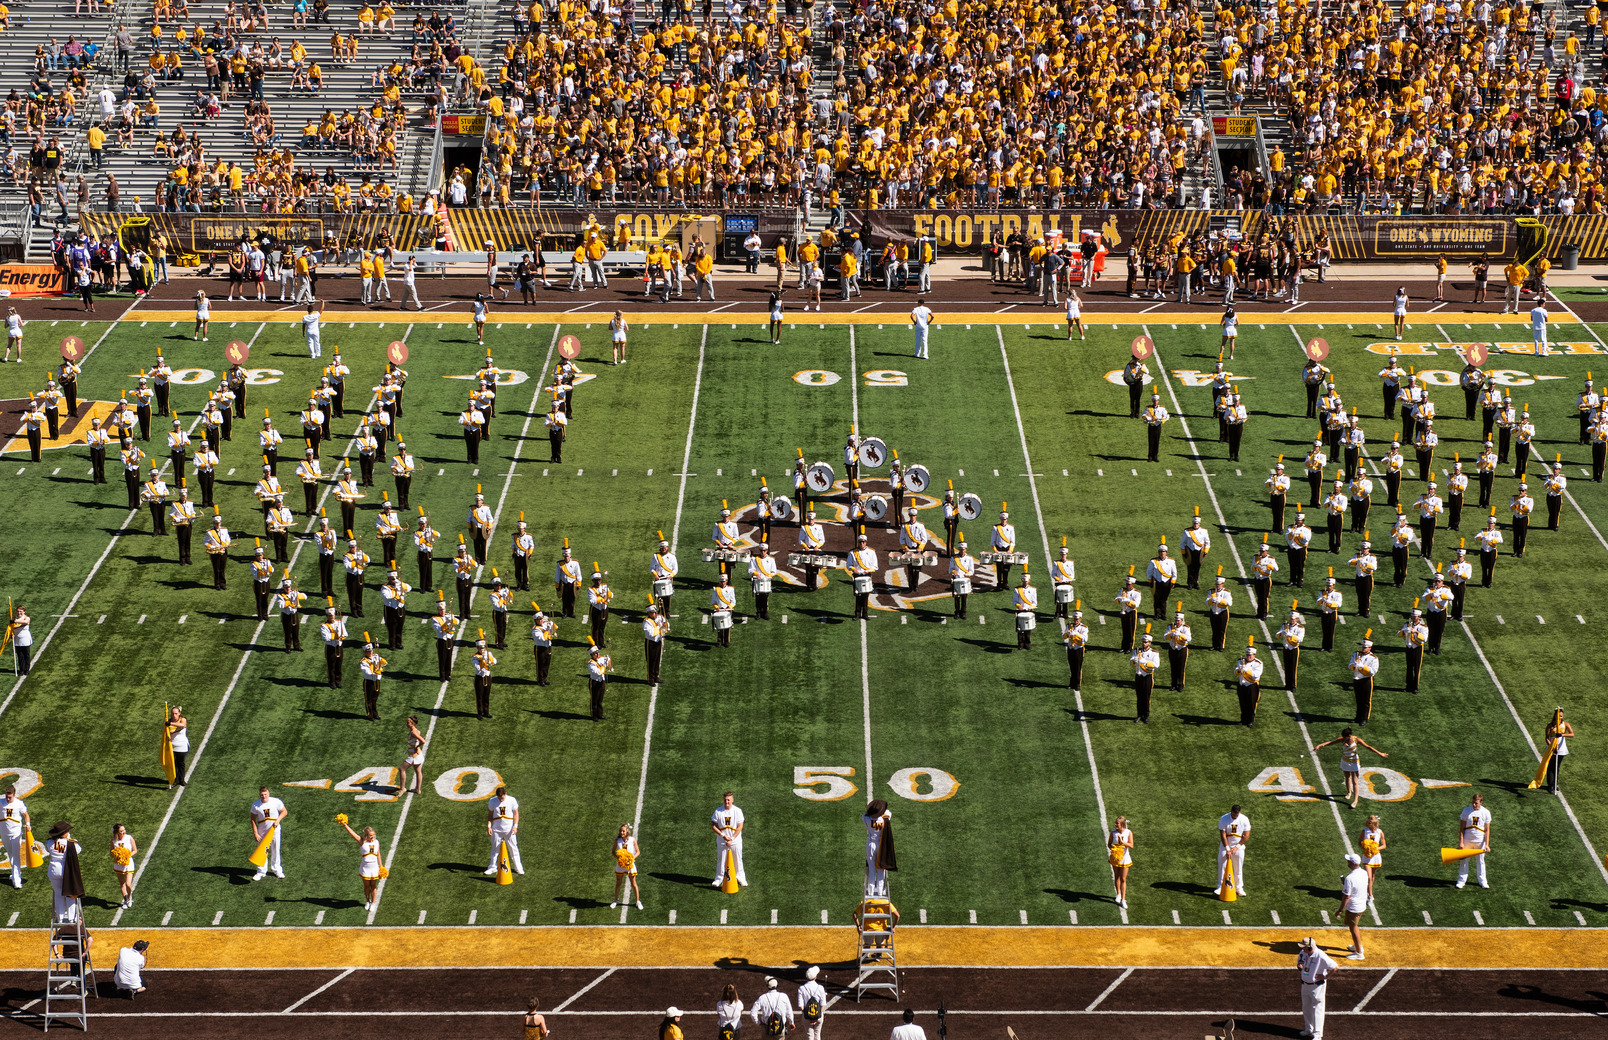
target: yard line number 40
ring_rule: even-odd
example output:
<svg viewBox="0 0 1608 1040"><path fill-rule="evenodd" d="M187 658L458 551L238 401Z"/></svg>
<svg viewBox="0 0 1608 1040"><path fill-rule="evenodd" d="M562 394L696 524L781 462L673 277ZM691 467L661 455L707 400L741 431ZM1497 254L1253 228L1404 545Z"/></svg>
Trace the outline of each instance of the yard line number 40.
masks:
<svg viewBox="0 0 1608 1040"><path fill-rule="evenodd" d="M856 775L855 767L794 766L793 794L801 798L813 801L841 801L854 795L860 788L850 779ZM961 783L951 774L941 769L929 767L909 767L897 771L888 779L888 786L900 797L917 802L933 802L947 800L957 793Z"/></svg>

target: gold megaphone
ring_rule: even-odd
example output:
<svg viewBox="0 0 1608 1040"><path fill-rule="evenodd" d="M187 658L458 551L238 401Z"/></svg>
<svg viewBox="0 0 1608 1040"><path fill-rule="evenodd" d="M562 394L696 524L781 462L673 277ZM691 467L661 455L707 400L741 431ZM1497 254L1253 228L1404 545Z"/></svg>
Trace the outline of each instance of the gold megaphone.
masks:
<svg viewBox="0 0 1608 1040"><path fill-rule="evenodd" d="M1453 862L1483 854L1486 850L1479 848L1456 849L1450 848L1441 848L1441 857L1443 864L1449 864Z"/></svg>
<svg viewBox="0 0 1608 1040"><path fill-rule="evenodd" d="M44 844L35 840L30 829L25 832L24 847L22 853L22 866L32 869L44 866L46 851Z"/></svg>
<svg viewBox="0 0 1608 1040"><path fill-rule="evenodd" d="M739 890L739 885L736 876L736 864L734 850L728 849L726 855L726 861L723 882L721 886L721 891L726 894L736 894Z"/></svg>
<svg viewBox="0 0 1608 1040"><path fill-rule="evenodd" d="M259 868L266 867L269 847L275 835L277 822L268 829L255 849L248 858L248 862Z"/></svg>
<svg viewBox="0 0 1608 1040"><path fill-rule="evenodd" d="M497 885L512 885L513 877L509 863L509 853L506 841L499 843L499 849L497 861L496 880Z"/></svg>

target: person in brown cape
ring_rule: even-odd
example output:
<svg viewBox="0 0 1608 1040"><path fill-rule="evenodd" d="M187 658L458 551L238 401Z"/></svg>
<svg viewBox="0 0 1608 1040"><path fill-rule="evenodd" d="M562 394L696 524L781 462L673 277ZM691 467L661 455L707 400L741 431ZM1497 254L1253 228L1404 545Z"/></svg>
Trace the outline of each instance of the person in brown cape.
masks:
<svg viewBox="0 0 1608 1040"><path fill-rule="evenodd" d="M896 852L891 820L891 810L885 800L877 799L869 802L863 818L867 830L866 849L866 896L871 897L886 897L888 893L887 873L897 870Z"/></svg>

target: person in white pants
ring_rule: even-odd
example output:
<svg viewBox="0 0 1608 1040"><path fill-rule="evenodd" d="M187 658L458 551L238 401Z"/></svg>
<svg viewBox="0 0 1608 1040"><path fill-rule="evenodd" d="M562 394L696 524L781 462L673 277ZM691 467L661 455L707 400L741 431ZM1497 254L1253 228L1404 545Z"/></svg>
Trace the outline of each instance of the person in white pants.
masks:
<svg viewBox="0 0 1608 1040"><path fill-rule="evenodd" d="M4 845L11 868L11 883L14 888L19 889L23 886L22 867L22 851L24 838L32 823L24 803L16 794L16 786L10 785L5 790L3 800L0 800L0 840Z"/></svg>
<svg viewBox="0 0 1608 1040"><path fill-rule="evenodd" d="M517 841L519 821L519 805L517 799L508 794L506 786L498 786L494 795L488 803L488 831L491 843L491 859L484 873L489 876L496 873L500 845L507 843L511 868L515 874L524 874Z"/></svg>
<svg viewBox="0 0 1608 1040"><path fill-rule="evenodd" d="M1301 940L1297 964L1301 977L1301 1002L1304 1026L1299 1036L1310 1038L1322 1038L1326 1006L1326 984L1328 976L1339 968L1338 963L1317 947L1313 938L1308 937Z"/></svg>
<svg viewBox="0 0 1608 1040"><path fill-rule="evenodd" d="M797 996L797 1006L806 1028L806 1040L821 1040L824 1012L829 999L824 987L818 980L820 968L813 965L806 970L807 982L798 989Z"/></svg>
<svg viewBox="0 0 1608 1040"><path fill-rule="evenodd" d="M420 312L424 309L418 293L416 284L417 270L417 263L415 257L409 256L403 273L404 298L401 305L401 309L405 310L411 302Z"/></svg>
<svg viewBox="0 0 1608 1040"><path fill-rule="evenodd" d="M1480 854L1460 860L1456 887L1460 889L1464 887L1468 879L1471 863L1477 865L1477 882L1482 889L1489 887L1486 870L1486 858L1485 853L1489 851L1492 819L1491 811L1483 806L1483 794L1474 794L1472 804L1460 812L1460 832L1459 849L1477 848L1482 850Z"/></svg>
<svg viewBox="0 0 1608 1040"><path fill-rule="evenodd" d="M911 313L911 322L914 333L914 357L920 359L928 359L929 330L934 317L933 313L924 300L918 298L918 303Z"/></svg>
<svg viewBox="0 0 1608 1040"><path fill-rule="evenodd" d="M781 1019L785 1024L785 1030L790 1033L795 1027L795 1019L792 1007L778 987L779 983L776 978L767 976L765 980L767 990L755 1000L750 1012L752 1020L766 1035L781 1035L781 1031L773 1029L770 1024L773 1017Z"/></svg>
<svg viewBox="0 0 1608 1040"><path fill-rule="evenodd" d="M717 836L717 870L712 886L719 887L726 878L726 862L728 850L734 855L736 878L739 885L747 886L743 857L743 843L742 834L745 822L743 811L735 805L733 793L729 791L724 793L722 805L711 816L711 828Z"/></svg>
<svg viewBox="0 0 1608 1040"><path fill-rule="evenodd" d="M1532 327L1533 347L1535 355L1541 357L1547 357L1549 352L1548 335L1548 312L1542 299L1538 299L1530 313Z"/></svg>
<svg viewBox="0 0 1608 1040"><path fill-rule="evenodd" d="M259 799L250 806L249 814L252 830L253 845L259 843L272 827L273 835L264 865L259 867L252 880L261 880L270 869L277 878L284 878L281 856L283 823L289 811L281 800L271 795L268 787L259 788Z"/></svg>
<svg viewBox="0 0 1608 1040"><path fill-rule="evenodd" d="M278 275L280 282L280 295L279 302L290 302L291 296L295 291L296 279L294 259L292 254L288 249L279 254Z"/></svg>
<svg viewBox="0 0 1608 1040"><path fill-rule="evenodd" d="M1230 812L1219 819L1220 842L1217 860L1217 877L1214 894L1220 894L1226 863L1232 858L1235 890L1238 895L1245 895L1243 866L1245 849L1251 827L1248 817L1243 814L1238 804L1232 806Z"/></svg>

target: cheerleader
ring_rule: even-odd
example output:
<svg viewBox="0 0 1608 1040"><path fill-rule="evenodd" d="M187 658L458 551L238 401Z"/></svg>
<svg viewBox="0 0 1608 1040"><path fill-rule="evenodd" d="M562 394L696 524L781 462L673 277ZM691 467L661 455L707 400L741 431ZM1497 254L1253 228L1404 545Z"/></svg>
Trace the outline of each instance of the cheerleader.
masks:
<svg viewBox="0 0 1608 1040"><path fill-rule="evenodd" d="M1132 851L1134 844L1134 837L1125 816L1118 816L1108 841L1109 857L1116 894L1116 904L1125 910L1127 906L1126 896L1128 877L1132 862Z"/></svg>
<svg viewBox="0 0 1608 1040"><path fill-rule="evenodd" d="M632 832L631 824L622 824L613 846L613 855L615 859L615 880L614 899L610 905L611 909L617 908L624 883L628 879L635 901L636 909L643 910L638 883L638 874L636 861L640 856L640 848Z"/></svg>
<svg viewBox="0 0 1608 1040"><path fill-rule="evenodd" d="M613 365L625 364L625 356L629 327L629 323L621 311L616 310L608 323L611 335L613 355Z"/></svg>
<svg viewBox="0 0 1608 1040"><path fill-rule="evenodd" d="M1368 907L1374 909L1374 885L1376 874L1382 863L1382 852L1388 847L1377 815L1370 815L1358 841L1362 850L1363 864L1368 873L1369 882L1368 895Z"/></svg>
<svg viewBox="0 0 1608 1040"><path fill-rule="evenodd" d="M114 872L118 876L121 898L120 908L125 910L132 907L132 891L136 869L135 860L138 850L135 840L128 834L124 825L119 823L113 826L110 854Z"/></svg>
<svg viewBox="0 0 1608 1040"><path fill-rule="evenodd" d="M336 820L358 844L360 856L359 873L362 880L365 900L364 910L372 910L377 906L379 883L388 874L380 860L380 845L373 827L365 827L361 835L351 827L345 814L338 814Z"/></svg>
<svg viewBox="0 0 1608 1040"><path fill-rule="evenodd" d="M1314 751L1338 743L1341 749L1341 766L1346 785L1346 795L1349 799L1350 807L1355 808L1360 794L1360 748L1365 748L1384 759L1389 755L1374 748L1355 734L1351 727L1345 727L1338 738L1316 745Z"/></svg>
<svg viewBox="0 0 1608 1040"><path fill-rule="evenodd" d="M1237 336L1237 327L1239 320L1233 306L1228 306L1219 322L1222 328L1220 346L1220 353L1226 351L1228 360L1234 359L1234 349Z"/></svg>
<svg viewBox="0 0 1608 1040"><path fill-rule="evenodd" d="M770 341L772 345L778 345L780 341L784 310L781 298L781 290L770 292L769 301L769 319Z"/></svg>
<svg viewBox="0 0 1608 1040"><path fill-rule="evenodd" d="M1081 315L1081 301L1075 290L1069 287L1067 291L1066 308L1067 330L1067 339L1071 341L1073 329L1076 328L1080 340L1086 339L1086 334Z"/></svg>
<svg viewBox="0 0 1608 1040"><path fill-rule="evenodd" d="M422 767L424 760L425 739L418 727L416 717L409 716L406 721L409 733L407 741L408 752L402 765L402 788L404 792L418 793L422 792ZM412 770L412 782L409 781L409 770Z"/></svg>

